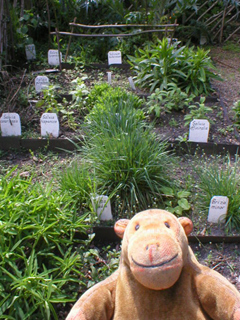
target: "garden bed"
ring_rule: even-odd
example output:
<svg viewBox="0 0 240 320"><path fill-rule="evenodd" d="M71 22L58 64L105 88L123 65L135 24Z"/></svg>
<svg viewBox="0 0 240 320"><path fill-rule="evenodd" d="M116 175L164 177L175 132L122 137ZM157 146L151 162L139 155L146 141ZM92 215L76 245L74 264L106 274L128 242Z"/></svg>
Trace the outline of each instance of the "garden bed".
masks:
<svg viewBox="0 0 240 320"><path fill-rule="evenodd" d="M196 183L194 168L196 164L205 164L206 159L202 154L208 155L217 154L224 154L229 153L233 156L239 152L239 142L238 133L234 127L231 108L233 103L238 98L236 93L231 100L227 98L228 93L222 89L223 82L214 82L216 90L214 98L205 102L210 106L217 106L209 116L213 122L210 127L209 143L195 143L186 141L187 126L184 126L184 111L163 114L161 118L156 122L155 129L158 135L169 141L169 149L175 151L179 157L178 166L174 172L175 176L183 185ZM39 180L50 181L54 178L54 174L61 172L72 162L76 154L71 152L68 156L62 150L74 151L75 147L70 140L81 135L81 131L72 131L64 125L59 139L42 139L39 134L39 115L35 114L33 108L28 107L26 110L22 110L20 114L24 116L23 127L31 131L36 128L36 136L30 138L25 135L20 138L0 138L0 169L3 174L7 168L18 164L18 171L23 179L32 176L34 182ZM193 202L189 215L194 224L194 231L189 238L189 242L200 262L207 265L221 273L240 289L239 264L240 235L234 230L226 233L223 226L218 226L207 223L207 217L198 215L198 213ZM91 249L95 249L102 253L102 247L110 245L112 249L120 250L120 242L114 233L113 228L114 221L110 221L111 226L94 226L91 232L95 233L95 238L91 245ZM90 88L93 82L99 75L102 80L107 81L107 76L105 72L94 69L89 74L85 82ZM75 70L73 74L64 71L58 74L62 81L62 85L69 83L72 76L77 76L77 72L82 76L81 72ZM112 73L117 75L115 79L118 84L122 78L127 86L127 73L114 69ZM59 319L64 319L72 304L67 304L64 309L61 304L56 308L59 312ZM97 269L101 264L106 266L109 262L100 259L98 255L95 262ZM91 272L87 269L85 277L91 277ZM137 92L143 96L147 96L147 93ZM27 125L32 119L33 127ZM73 140L81 144L81 140ZM195 194L191 190L193 199ZM57 151L54 155L51 150ZM226 84L230 86L228 79ZM57 73L52 75L54 78Z"/></svg>
<svg viewBox="0 0 240 320"><path fill-rule="evenodd" d="M240 145L240 140L239 133L234 124L232 109L233 104L239 97L238 91L235 81L239 79L237 65L235 69L233 63L237 64L239 61L234 55L234 59L230 60L231 65L229 67L230 73L226 72L227 66L224 54L221 48L212 48L213 62L215 56L217 66L222 73L223 82L214 80L213 84L214 91L212 97L207 98L205 104L213 109L212 112L207 115L210 122L210 129L208 142L215 144L226 145ZM25 146L25 139L27 147L29 143L27 139L40 139L33 142L35 149L46 144L52 149L51 145L63 148L69 144L61 141L67 138L71 139L82 134L81 129L82 116L76 109L73 113L72 125L75 126L74 130L70 127L60 112L60 128L59 143L51 142L42 142L40 134L40 117L42 108L36 107L36 102L41 100L41 96L35 94L33 87L33 82L36 72L26 74L23 84L27 89L30 105L26 107L19 105L12 106L2 112L10 111L19 113L22 125L22 137L19 143L20 148ZM71 70L64 69L61 73L57 70L49 70L48 75L50 80L50 84L60 86L52 94L57 103L62 102L65 98L71 105L73 94L71 93L72 81L77 78L81 79L90 91L95 83L103 82L107 82L107 71L112 71L112 86L119 87L132 92L127 78L134 75L127 64L108 67L106 64L96 64L90 67L87 67L83 70L78 68ZM186 125L184 118L188 110L184 109L180 112L173 111L168 113L162 113L160 117L156 119L155 130L161 137L175 143L175 141L187 141L188 137L189 125ZM2 138L0 144L0 148L7 150L12 147L8 145L8 139ZM138 89L134 92L145 100L150 93ZM15 81L17 86L21 78L19 73L19 77L7 80ZM17 140L12 140L13 147L18 146ZM37 71L37 74L44 74L45 70ZM46 107L52 112L48 106L49 102L46 100Z"/></svg>

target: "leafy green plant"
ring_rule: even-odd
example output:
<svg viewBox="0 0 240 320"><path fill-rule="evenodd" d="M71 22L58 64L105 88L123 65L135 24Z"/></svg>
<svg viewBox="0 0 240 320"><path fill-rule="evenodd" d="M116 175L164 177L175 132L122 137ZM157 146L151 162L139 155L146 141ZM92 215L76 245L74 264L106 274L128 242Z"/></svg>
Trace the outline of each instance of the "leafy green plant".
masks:
<svg viewBox="0 0 240 320"><path fill-rule="evenodd" d="M43 89L43 95L42 99L37 102L36 107L39 108L45 107L45 112L54 112L58 113L61 107L60 103L58 103L57 98L57 89L59 89L59 86L55 85L49 85L49 87Z"/></svg>
<svg viewBox="0 0 240 320"><path fill-rule="evenodd" d="M175 83L168 83L165 90L160 90L158 87L147 99L147 105L146 103L148 113L155 113L156 117L160 117L161 113L168 113L174 110L177 111L181 110L185 107L193 100L193 96L192 95L190 96L186 93L181 90Z"/></svg>
<svg viewBox="0 0 240 320"><path fill-rule="evenodd" d="M90 105L94 103L95 107L93 107L89 114L85 118L85 123L90 124L91 121L103 121L103 115L110 106L112 106L112 112L116 112L116 116L124 106L131 106L130 112L140 120L144 119L144 113L141 109L142 105L142 101L139 97L132 93L126 91L120 88L113 88L108 85L108 87L104 85L97 85L95 89L93 89L94 93L89 95ZM119 121L118 117L114 118L117 122ZM94 126L93 128L90 130L94 130ZM111 112L110 110L106 112ZM96 94L99 93L99 95Z"/></svg>
<svg viewBox="0 0 240 320"><path fill-rule="evenodd" d="M104 107L99 102L89 115L86 125L86 134L83 149L82 149L85 160L89 162L95 173L98 182L108 195L114 192L113 201L116 206L112 211L119 216L124 214L130 217L133 213L152 205L155 197L161 203L161 190L162 186L171 186L171 179L167 169L171 167L174 158L166 151L167 145L165 141L159 141L153 131L152 126L148 125L143 121L138 109L133 108L132 100L127 100L123 97L106 101Z"/></svg>
<svg viewBox="0 0 240 320"><path fill-rule="evenodd" d="M86 85L83 83L84 78L76 78L71 82L75 87L74 89L70 91L70 95L71 93L73 97L73 104L71 104L70 109L79 111L82 116L86 115L87 114L87 110L86 105L87 105L86 100L89 93L89 92Z"/></svg>
<svg viewBox="0 0 240 320"><path fill-rule="evenodd" d="M149 89L152 93L156 88L165 89L168 83L177 82L174 80L180 77L186 78L185 74L181 72L179 65L180 57L182 57L184 47L177 48L177 44L173 46L169 46L167 37L162 40L158 40L156 44L152 43L147 44L144 49L140 49L136 52L135 57L129 55L129 63L136 74L135 81L136 85L140 86L140 87Z"/></svg>
<svg viewBox="0 0 240 320"><path fill-rule="evenodd" d="M112 249L110 245L106 246L108 247L103 247L101 251L96 248L85 247L81 246L81 247L77 249L78 253L83 257L84 264L85 266L84 273L87 274L87 279L85 279L87 289L88 288L109 276L118 268L119 264L120 255L121 251L117 251L116 249Z"/></svg>
<svg viewBox="0 0 240 320"><path fill-rule="evenodd" d="M231 162L230 157L224 158L222 164L219 158L215 157L215 158L205 162L201 161L201 165L196 167L196 172L199 179L197 186L198 193L197 191L196 207L207 216L211 198L216 195L227 196L229 200L228 212L226 217L225 224L226 230L232 230L233 228L240 229L240 211L239 174L238 167L239 169L239 159L236 155L235 161Z"/></svg>
<svg viewBox="0 0 240 320"><path fill-rule="evenodd" d="M240 126L240 100L239 100L235 102L233 108L232 108L235 114L234 113L234 118L236 126L239 128Z"/></svg>
<svg viewBox="0 0 240 320"><path fill-rule="evenodd" d="M180 216L185 212L190 210L191 206L189 202L188 203L188 199L191 194L189 191L176 189L168 187L163 187L162 189L164 201L165 209L166 210L178 216Z"/></svg>
<svg viewBox="0 0 240 320"><path fill-rule="evenodd" d="M213 111L212 107L209 107L205 105L205 102L206 98L201 96L200 101L193 105L191 105L187 108L190 110L190 113L184 116L185 124L185 126L189 125L192 120L197 119L208 119L207 114L211 113Z"/></svg>
<svg viewBox="0 0 240 320"><path fill-rule="evenodd" d="M82 260L80 255L74 252L74 246L80 242L75 237L76 232L83 232L88 228L84 212L79 212L75 202L65 192L60 192L48 182L44 187L38 183L33 183L33 178L21 178L19 174L15 174L16 166L13 169L0 177L0 269L1 288L0 317L8 319L58 319L57 310L57 304L75 300L77 289L81 283L82 271Z"/></svg>
<svg viewBox="0 0 240 320"><path fill-rule="evenodd" d="M213 64L209 55L210 50L206 50L202 48L197 47L197 51L192 47L187 50L187 46L184 50L184 62L183 71L186 76L185 82L180 85L187 93L191 93L197 96L201 94L208 94L212 91L210 80L215 79L221 80L222 79L211 70L217 70Z"/></svg>
<svg viewBox="0 0 240 320"><path fill-rule="evenodd" d="M97 102L99 98L101 98L104 93L104 92L113 90L112 89L112 87L107 83L103 83L99 84L95 84L91 90L88 96L87 103L89 110L91 110L94 106L96 102Z"/></svg>
<svg viewBox="0 0 240 320"><path fill-rule="evenodd" d="M203 93L208 94L211 90L210 80L214 78L220 78L211 70L215 69L208 54L210 52L199 48L196 51L193 47L179 46L181 42L177 42L172 45L169 45L167 37L154 43L148 43L144 49L139 49L134 56L129 56L129 62L136 74L135 79L135 84L152 92L157 88L161 90L166 88L168 83L174 83L184 91L193 93L196 96Z"/></svg>

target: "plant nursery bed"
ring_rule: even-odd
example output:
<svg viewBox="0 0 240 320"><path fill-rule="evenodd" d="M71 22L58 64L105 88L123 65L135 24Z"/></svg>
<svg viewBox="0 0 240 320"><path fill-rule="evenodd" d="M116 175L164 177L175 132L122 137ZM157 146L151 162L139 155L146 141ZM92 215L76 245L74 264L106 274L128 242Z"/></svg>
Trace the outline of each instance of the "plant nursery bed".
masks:
<svg viewBox="0 0 240 320"><path fill-rule="evenodd" d="M240 143L239 133L234 124L232 109L233 104L240 96L237 84L240 83L238 67L240 59L233 53L230 59L229 52L225 52L221 47L211 49L212 58L218 69L223 81L213 81L212 86L215 90L212 96L206 98L205 104L213 109L210 113L206 115L210 123L209 137L208 140L209 144L205 148L212 148L211 143L215 145L220 145L220 149L231 145L238 146ZM72 81L78 78L83 80L88 89L91 89L95 83L104 82L108 81L107 71L111 71L112 75L112 86L123 88L127 90L132 91L127 77L134 76L128 64L115 65L99 64L93 64L82 69L74 66L74 69L67 69L68 66L73 67L73 64L61 64L65 69L61 72L57 69L42 70L27 73L22 81L21 85L28 88L27 92L31 94L29 101L34 101L41 100L41 96L33 95L34 79L38 74L47 74L51 85L60 86L57 90L56 102L62 102L64 98L70 105L72 100L71 85ZM189 125L186 125L184 118L187 112L186 108L180 112L162 113L158 118L154 118L155 124L155 131L160 137L169 141L174 144L178 141L182 141L186 142L188 138ZM40 137L40 110L31 102L29 107L23 107L20 105L15 105L9 110L20 114L22 126L22 135L30 139ZM60 117L60 129L59 144L54 142L43 142L44 139L34 140L34 149L47 144L63 148L69 145L64 139L72 139L80 134L81 118L74 110L75 123L78 127L75 131L68 127L66 123ZM6 81L14 82L17 90L22 78L20 72L18 77L6 74ZM145 104L150 93L136 88L135 93L142 98ZM0 149L7 150L19 144L11 140L14 145L9 147L7 139L0 142ZM9 106L5 106L2 112L7 112ZM23 137L20 143L20 147L25 144ZM30 142L26 141L27 147ZM226 61L226 55L229 59Z"/></svg>

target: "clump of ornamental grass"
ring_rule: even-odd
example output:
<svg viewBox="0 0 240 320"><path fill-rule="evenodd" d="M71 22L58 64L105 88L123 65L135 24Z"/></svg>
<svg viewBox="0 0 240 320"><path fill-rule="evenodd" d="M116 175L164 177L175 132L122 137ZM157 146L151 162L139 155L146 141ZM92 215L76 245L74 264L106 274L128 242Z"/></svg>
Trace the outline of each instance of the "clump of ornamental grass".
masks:
<svg viewBox="0 0 240 320"><path fill-rule="evenodd" d="M129 216L136 212L153 206L153 202L162 203L162 187L170 186L172 182L170 173L173 160L173 156L167 151L167 143L157 138L152 125L148 124L144 120L144 114L142 110L134 108L131 102L132 98L123 97L119 96L118 98L109 96L107 100L97 103L86 119L85 126L85 138L82 152L84 157L94 172L99 185L105 190L106 194L114 194L112 203L117 203L117 207L114 208L113 213L118 212L119 215L123 214Z"/></svg>
<svg viewBox="0 0 240 320"><path fill-rule="evenodd" d="M214 159L206 160L204 165L197 166L196 171L198 178L199 182L197 185L198 193L197 191L196 207L207 216L209 207L212 196L227 196L229 200L228 212L225 221L226 232L235 228L236 229L240 230L240 185L239 162L239 158L236 156L235 160L232 162L229 156L223 159L223 161L217 157L214 157Z"/></svg>
<svg viewBox="0 0 240 320"><path fill-rule="evenodd" d="M75 158L73 162L64 170L60 172L59 177L59 187L61 191L68 194L76 204L79 211L81 211L85 208L89 207L90 198L91 194L95 193L97 188L95 179L94 174L90 169L88 164L80 159Z"/></svg>

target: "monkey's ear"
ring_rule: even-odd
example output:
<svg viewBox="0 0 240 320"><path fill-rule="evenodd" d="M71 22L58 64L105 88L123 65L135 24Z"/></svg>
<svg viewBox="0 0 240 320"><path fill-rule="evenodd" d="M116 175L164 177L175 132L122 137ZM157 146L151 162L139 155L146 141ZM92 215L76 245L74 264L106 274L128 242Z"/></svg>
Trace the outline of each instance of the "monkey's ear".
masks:
<svg viewBox="0 0 240 320"><path fill-rule="evenodd" d="M193 229L193 224L191 220L189 218L185 217L182 217L178 218L178 219L184 230L186 235L188 236L192 231Z"/></svg>
<svg viewBox="0 0 240 320"><path fill-rule="evenodd" d="M127 226L130 220L126 219L121 219L117 221L114 226L114 230L118 237L123 238L124 233Z"/></svg>

